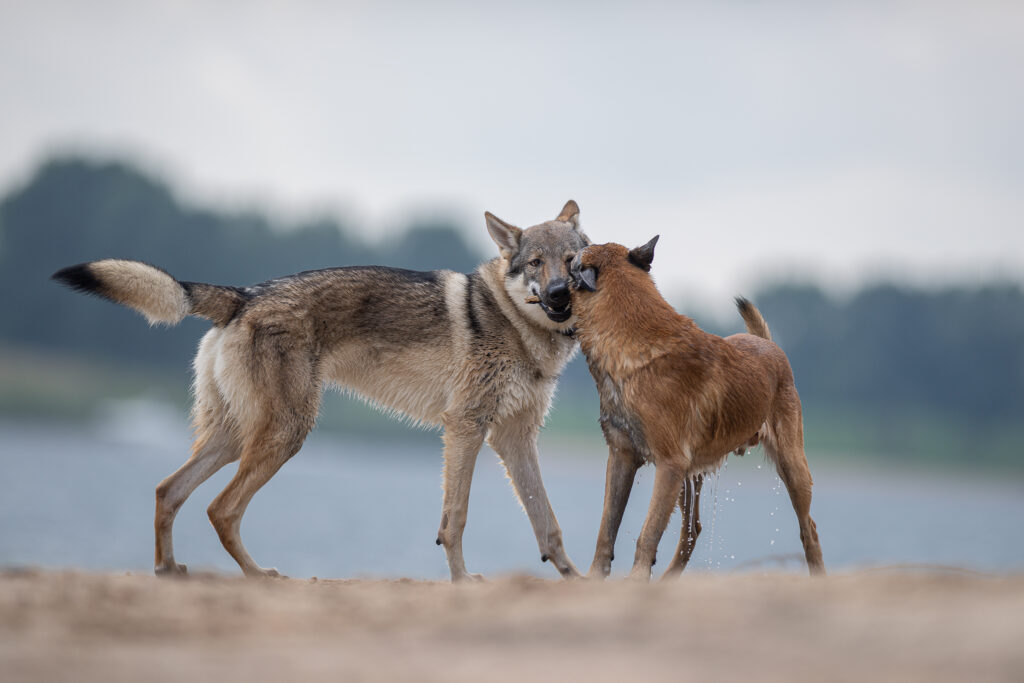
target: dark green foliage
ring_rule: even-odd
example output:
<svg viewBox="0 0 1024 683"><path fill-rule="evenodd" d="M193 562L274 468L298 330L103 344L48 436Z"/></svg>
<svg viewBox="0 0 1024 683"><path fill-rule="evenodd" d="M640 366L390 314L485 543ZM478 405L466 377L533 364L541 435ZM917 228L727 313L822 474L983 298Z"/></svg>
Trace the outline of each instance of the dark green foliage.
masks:
<svg viewBox="0 0 1024 683"><path fill-rule="evenodd" d="M945 413L978 419L1024 418L1024 296L1019 286L1006 284L974 288L947 289L933 292L910 290L890 285L877 285L861 291L849 301L829 300L813 287L777 287L761 293L757 302L780 344L790 355L801 394L807 401L828 401L872 408L881 415L895 407L930 406Z"/></svg>
<svg viewBox="0 0 1024 683"><path fill-rule="evenodd" d="M845 430L844 445L887 454L911 453L959 460L962 464L980 464L1000 461L1024 466L1021 444L1024 439L1024 295L1019 285L1004 284L923 292L886 284L866 288L847 301L828 300L816 287L779 286L761 293L756 300L780 344L789 354L805 410L809 440L826 445Z"/></svg>

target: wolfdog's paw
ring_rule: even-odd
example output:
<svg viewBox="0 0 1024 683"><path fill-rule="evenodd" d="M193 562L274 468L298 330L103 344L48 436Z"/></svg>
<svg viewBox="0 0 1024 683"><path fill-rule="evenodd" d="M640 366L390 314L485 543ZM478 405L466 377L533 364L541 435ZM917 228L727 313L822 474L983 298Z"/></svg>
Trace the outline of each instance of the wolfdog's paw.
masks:
<svg viewBox="0 0 1024 683"><path fill-rule="evenodd" d="M485 581L485 578L480 574L466 572L452 577L452 583L481 583Z"/></svg>
<svg viewBox="0 0 1024 683"><path fill-rule="evenodd" d="M186 565L171 563L172 564L163 565L155 567L154 572L156 576L165 577L180 577L185 576L188 574Z"/></svg>
<svg viewBox="0 0 1024 683"><path fill-rule="evenodd" d="M576 567L570 564L568 566L559 568L558 569L563 579L568 580L584 579L584 575L580 573Z"/></svg>
<svg viewBox="0 0 1024 683"><path fill-rule="evenodd" d="M250 573L249 576L257 578L282 579L286 579L290 578L282 574L275 568L257 568Z"/></svg>

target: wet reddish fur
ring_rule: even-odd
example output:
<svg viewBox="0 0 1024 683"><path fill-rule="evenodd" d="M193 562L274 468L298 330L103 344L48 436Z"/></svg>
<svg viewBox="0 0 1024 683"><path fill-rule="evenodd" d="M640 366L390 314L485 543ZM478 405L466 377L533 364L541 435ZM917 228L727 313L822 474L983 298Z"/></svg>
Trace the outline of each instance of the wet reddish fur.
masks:
<svg viewBox="0 0 1024 683"><path fill-rule="evenodd" d="M609 376L624 409L641 424L649 455L656 467L672 469L681 480L718 466L730 452L762 441L790 492L801 526L801 534L811 571L824 570L814 524L808 515L812 480L804 457L801 408L788 358L771 340L746 333L723 338L701 330L691 319L676 312L660 295L649 273L630 262L628 249L616 243L586 247L581 256L581 267L597 269L596 292L576 291L573 306L578 320L577 331L582 349L591 365ZM609 438L613 458L627 445ZM672 483L663 494L678 497ZM752 328L767 333L763 320Z"/></svg>

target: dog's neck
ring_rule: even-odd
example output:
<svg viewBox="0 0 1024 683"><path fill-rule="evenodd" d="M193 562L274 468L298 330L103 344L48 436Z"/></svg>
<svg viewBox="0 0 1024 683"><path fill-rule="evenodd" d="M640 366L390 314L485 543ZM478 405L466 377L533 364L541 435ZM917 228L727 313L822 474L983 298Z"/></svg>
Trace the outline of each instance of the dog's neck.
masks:
<svg viewBox="0 0 1024 683"><path fill-rule="evenodd" d="M524 344L534 358L543 361L545 375L558 376L566 364L576 352L576 340L574 332L574 317L562 324L558 324L537 316L539 308L534 305L527 305L523 303L525 296L524 292L510 293L506 285L507 260L499 258L483 263L477 271L489 289L506 318L512 323Z"/></svg>
<svg viewBox="0 0 1024 683"><path fill-rule="evenodd" d="M703 333L691 319L676 312L664 299L649 276L638 269L630 268L601 273L598 291L591 293L576 293L573 304L577 319L576 329L581 348L590 362L614 377L622 377L646 365L652 360L669 352L678 353L681 348L691 347L697 354L703 343Z"/></svg>

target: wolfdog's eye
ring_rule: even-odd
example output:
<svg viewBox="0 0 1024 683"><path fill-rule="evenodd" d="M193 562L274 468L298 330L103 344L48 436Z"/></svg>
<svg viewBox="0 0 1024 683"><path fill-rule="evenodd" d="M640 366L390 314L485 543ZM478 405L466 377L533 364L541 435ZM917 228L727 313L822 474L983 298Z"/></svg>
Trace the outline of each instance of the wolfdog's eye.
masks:
<svg viewBox="0 0 1024 683"><path fill-rule="evenodd" d="M540 266L543 263L541 259L534 259L530 261L529 260L528 265L535 268Z"/></svg>

